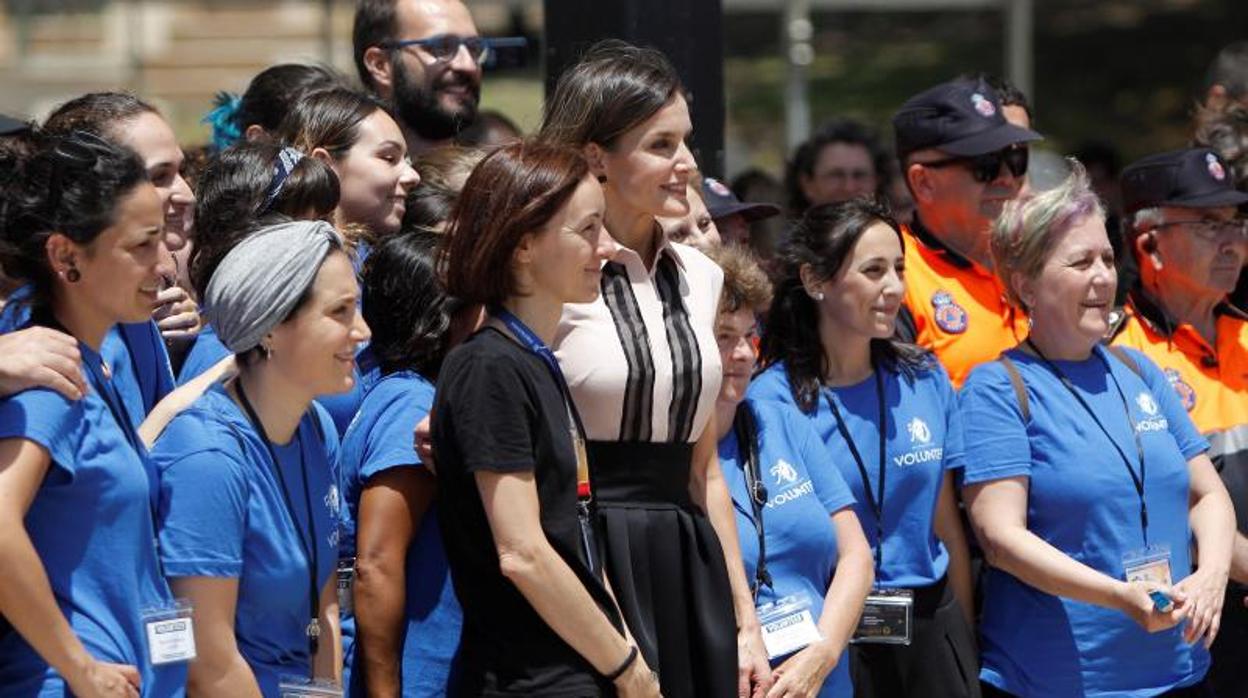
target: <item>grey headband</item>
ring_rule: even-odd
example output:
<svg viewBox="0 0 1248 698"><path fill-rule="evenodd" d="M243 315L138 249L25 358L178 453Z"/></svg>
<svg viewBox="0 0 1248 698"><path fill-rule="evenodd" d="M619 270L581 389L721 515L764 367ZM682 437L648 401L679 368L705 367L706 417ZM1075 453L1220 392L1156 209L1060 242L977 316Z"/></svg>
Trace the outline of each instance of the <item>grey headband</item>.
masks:
<svg viewBox="0 0 1248 698"><path fill-rule="evenodd" d="M213 273L205 293L205 314L220 339L231 352L239 353L255 348L269 332L286 318L315 278L329 250L341 248L341 239L333 227L324 221L294 221L261 228L244 239L227 254Z"/></svg>

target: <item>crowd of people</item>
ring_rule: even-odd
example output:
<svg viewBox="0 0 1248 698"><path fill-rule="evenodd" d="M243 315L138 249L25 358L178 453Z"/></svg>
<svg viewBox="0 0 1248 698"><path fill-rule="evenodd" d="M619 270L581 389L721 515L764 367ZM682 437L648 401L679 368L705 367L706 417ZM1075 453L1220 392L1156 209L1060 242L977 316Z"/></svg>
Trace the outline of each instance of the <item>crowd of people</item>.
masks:
<svg viewBox="0 0 1248 698"><path fill-rule="evenodd" d="M42 123L0 120L0 522L0 697L623 696L1025 697L1248 696L1248 321L1236 292L1247 258L1248 43L1225 48L1211 69L1193 140L1116 170L1110 157L1032 170L1033 112L1024 94L989 75L962 75L912 96L892 116L892 150L866 125L834 119L794 152L783 181L749 171L729 185L703 175L687 144L693 125L681 77L661 52L612 40L593 45L557 81L536 134L523 135L504 116L477 111L484 63L493 47L460 0L360 0L352 38L361 87L328 68L284 63L260 72L241 96L221 95L208 117L215 139L204 157L187 158L162 113L137 95L92 92L59 105Z"/></svg>

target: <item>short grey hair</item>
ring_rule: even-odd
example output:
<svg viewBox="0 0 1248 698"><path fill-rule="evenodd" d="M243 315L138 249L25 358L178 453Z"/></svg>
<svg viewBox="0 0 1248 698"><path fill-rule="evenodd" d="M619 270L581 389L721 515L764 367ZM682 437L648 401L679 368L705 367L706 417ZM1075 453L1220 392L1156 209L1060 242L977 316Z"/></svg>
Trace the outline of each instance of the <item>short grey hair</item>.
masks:
<svg viewBox="0 0 1248 698"><path fill-rule="evenodd" d="M1069 158L1070 173L1062 183L1052 189L1022 197L1009 202L992 226L990 245L996 273L1004 286L1008 300L1020 307L1024 306L1010 280L1017 272L1028 278L1036 278L1054 249L1058 235L1094 215L1102 221L1105 217L1104 207L1090 186L1085 169L1077 160Z"/></svg>

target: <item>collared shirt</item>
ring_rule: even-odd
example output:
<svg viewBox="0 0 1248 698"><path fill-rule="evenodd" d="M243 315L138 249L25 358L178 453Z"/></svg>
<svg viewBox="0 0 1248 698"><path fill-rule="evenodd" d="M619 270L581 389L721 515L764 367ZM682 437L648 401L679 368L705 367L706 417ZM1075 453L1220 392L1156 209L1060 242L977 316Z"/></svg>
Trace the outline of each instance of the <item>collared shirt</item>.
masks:
<svg viewBox="0 0 1248 698"><path fill-rule="evenodd" d="M902 227L905 240L906 290L900 333L904 338L931 350L945 367L954 386L960 387L973 367L996 358L1000 353L1017 345L1028 334L1026 314L1012 307L1006 298L1004 286L991 271L957 253L943 244L916 219L915 223Z"/></svg>
<svg viewBox="0 0 1248 698"><path fill-rule="evenodd" d="M600 298L586 304L566 304L552 345L590 440L614 441L695 442L709 421L722 377L720 360L713 330L723 278L722 270L705 255L691 247L669 242L660 233L653 265L648 269L637 252L623 246L603 267Z"/></svg>
<svg viewBox="0 0 1248 698"><path fill-rule="evenodd" d="M1125 318L1111 342L1141 351L1160 367L1198 429L1210 442L1210 455L1228 487L1235 502L1239 531L1248 531L1248 316L1224 302L1216 310L1216 344L1212 345L1190 324L1176 322L1150 297L1137 287L1130 293Z"/></svg>

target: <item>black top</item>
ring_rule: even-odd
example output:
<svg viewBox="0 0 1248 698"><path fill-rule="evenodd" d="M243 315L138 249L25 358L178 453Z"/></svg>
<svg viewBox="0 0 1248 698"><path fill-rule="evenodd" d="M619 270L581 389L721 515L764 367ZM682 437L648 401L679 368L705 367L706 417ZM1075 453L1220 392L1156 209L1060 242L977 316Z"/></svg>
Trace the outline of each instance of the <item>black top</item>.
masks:
<svg viewBox="0 0 1248 698"><path fill-rule="evenodd" d="M483 329L450 353L440 371L432 419L432 438L438 466L438 517L455 588L465 616L458 660L460 673L452 695L534 695L577 696L596 695L610 687L594 669L552 631L512 583L501 574L497 551L474 477L474 471L512 472L533 471L537 488L542 529L552 547L563 558L618 629L619 621L608 593L590 571L583 552L577 509L576 461L567 409L557 384L541 359L493 328Z"/></svg>

